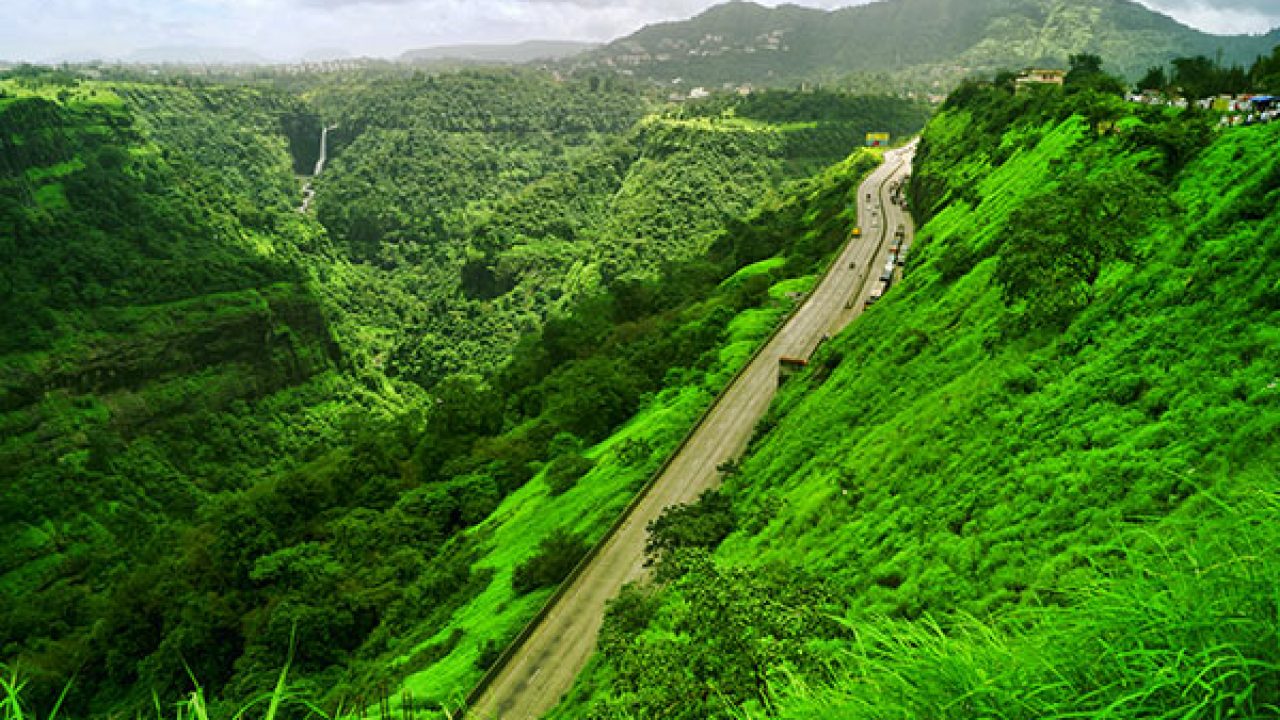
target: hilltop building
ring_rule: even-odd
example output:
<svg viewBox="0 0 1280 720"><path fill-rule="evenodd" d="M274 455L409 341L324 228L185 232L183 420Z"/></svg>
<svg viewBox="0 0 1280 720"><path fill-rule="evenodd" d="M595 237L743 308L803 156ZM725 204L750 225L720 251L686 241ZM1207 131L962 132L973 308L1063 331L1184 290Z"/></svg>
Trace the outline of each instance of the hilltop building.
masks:
<svg viewBox="0 0 1280 720"><path fill-rule="evenodd" d="M1053 69L1027 69L1015 80L1016 92L1023 92L1034 86L1054 86L1061 88L1064 83L1066 71Z"/></svg>

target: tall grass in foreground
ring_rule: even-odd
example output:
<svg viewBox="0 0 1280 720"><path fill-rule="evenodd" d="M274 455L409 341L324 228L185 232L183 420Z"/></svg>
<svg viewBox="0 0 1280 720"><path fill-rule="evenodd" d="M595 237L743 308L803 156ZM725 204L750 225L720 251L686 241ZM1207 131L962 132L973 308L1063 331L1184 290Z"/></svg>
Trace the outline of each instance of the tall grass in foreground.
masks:
<svg viewBox="0 0 1280 720"><path fill-rule="evenodd" d="M1280 502L1272 490L1253 490L1228 506L1204 494L1195 500L1200 507L1147 531L1130 531L1116 546L1124 569L1077 591L1069 608L1029 608L991 623L968 618L948 624L882 619L849 624L857 636L854 647L833 661L831 680L823 685L787 675L772 684L779 699L777 717L843 720L910 718L1247 718L1280 717ZM758 717L764 713L742 711L740 717ZM1175 547L1165 538L1182 538Z"/></svg>
<svg viewBox="0 0 1280 720"><path fill-rule="evenodd" d="M22 691L26 685L26 681L21 678L18 668L0 664L0 720L56 720L67 693L70 688L70 684L64 687L57 700L47 715L42 718L33 713L28 713L20 702Z"/></svg>
<svg viewBox="0 0 1280 720"><path fill-rule="evenodd" d="M253 698L229 716L229 720L277 720L287 706L297 712L287 714L293 718L314 718L318 720L336 720L344 715L341 705L330 716L312 702L289 689L287 677L292 661L292 641L290 654L272 690ZM57 720L64 700L73 685L69 682L63 689L53 707L44 715L23 705L22 694L27 682L22 679L19 668L0 664L0 720ZM221 720L221 716L211 712L204 689L195 677L191 676L193 689L187 697L167 707L153 692L152 701L155 720ZM135 720L143 720L144 716L138 713Z"/></svg>

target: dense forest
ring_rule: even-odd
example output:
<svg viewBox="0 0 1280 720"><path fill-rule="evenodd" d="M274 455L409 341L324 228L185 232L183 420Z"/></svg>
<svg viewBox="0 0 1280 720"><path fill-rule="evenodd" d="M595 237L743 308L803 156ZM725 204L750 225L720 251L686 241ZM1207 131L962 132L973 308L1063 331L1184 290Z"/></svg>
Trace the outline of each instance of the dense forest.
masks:
<svg viewBox="0 0 1280 720"><path fill-rule="evenodd" d="M356 89L347 83L322 86L310 95L337 128L333 134L338 155L320 185L315 214L354 265L344 279L360 300L349 303L361 332L379 328L390 342L377 346L389 373L429 386L452 373L486 371L501 363L508 348L549 312L565 310L574 300L620 278L650 275L664 263L677 263L703 254L726 221L743 215L769 193L843 159L871 127L908 135L924 123L928 109L896 98L851 98L831 93L813 94L798 104L785 92L716 101L714 107L648 111L636 89L618 78L591 77L566 85L535 73L469 74L376 80ZM743 105L781 108L791 104L794 118L755 118L734 110ZM832 104L852 109L837 117L826 117Z"/></svg>
<svg viewBox="0 0 1280 720"><path fill-rule="evenodd" d="M426 705L456 703L785 312L850 230L852 191L876 159L855 151L868 130L917 131L928 111L902 99L776 94L682 107L663 107L646 89L606 76L567 81L524 70L423 74L395 72L215 83L189 77L93 79L25 66L0 79L0 301L0 533L0 660L21 674L25 706L49 709L65 688L63 712L76 716L119 714L186 697L196 681L219 714L274 686L287 661L297 691L328 708L404 679ZM330 128L329 167L315 182L314 212L301 214L301 176L312 171L322 127Z"/></svg>
<svg viewBox="0 0 1280 720"><path fill-rule="evenodd" d="M1274 154L1280 123L1219 131L1214 113L1128 103L1110 92L1123 84L1092 72L1101 64L1081 57L1063 90L1016 94L1002 83L970 82L958 89L924 131L909 195L922 228L902 283L816 356L808 371L789 380L723 487L651 524L648 551L656 582L627 588L610 606L595 658L554 717L1005 717L1264 717L1280 711L1280 657L1277 653L1277 439L1280 435L1280 274L1280 163Z"/></svg>

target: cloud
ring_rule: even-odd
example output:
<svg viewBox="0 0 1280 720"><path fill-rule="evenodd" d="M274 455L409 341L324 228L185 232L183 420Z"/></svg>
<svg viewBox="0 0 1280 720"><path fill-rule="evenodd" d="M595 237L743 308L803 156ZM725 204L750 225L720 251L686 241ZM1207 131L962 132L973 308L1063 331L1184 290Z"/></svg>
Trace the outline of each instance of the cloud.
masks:
<svg viewBox="0 0 1280 720"><path fill-rule="evenodd" d="M477 0L472 4L505 7L561 5L581 8L596 9L627 7L639 8L644 6L660 8L693 7L705 6L712 4L703 0L650 0L644 3L637 0ZM302 4L313 7L336 8L351 6L397 5L412 5L436 7L454 4L446 0L299 0Z"/></svg>
<svg viewBox="0 0 1280 720"><path fill-rule="evenodd" d="M1169 7L1171 9L1192 9L1206 11L1250 12L1259 15L1272 14L1276 12L1276 5L1275 0L1216 0L1212 3L1195 0L1160 0L1153 5Z"/></svg>
<svg viewBox="0 0 1280 720"><path fill-rule="evenodd" d="M532 39L612 40L650 23L692 16L720 0L4 0L6 22L0 23L0 59L55 60L66 58L119 57L137 49L164 46L245 47L271 59L286 60L304 55L312 48L340 48L357 55L394 56L405 50L433 45L474 42L509 42ZM1275 0L1140 0L1190 25L1218 32L1264 32L1280 23L1280 11ZM868 0L798 0L801 4L830 8ZM782 0L766 0L772 6Z"/></svg>
<svg viewBox="0 0 1280 720"><path fill-rule="evenodd" d="M1280 26L1280 8L1276 0L1138 0L1150 8L1166 14L1188 25L1216 34L1260 34Z"/></svg>

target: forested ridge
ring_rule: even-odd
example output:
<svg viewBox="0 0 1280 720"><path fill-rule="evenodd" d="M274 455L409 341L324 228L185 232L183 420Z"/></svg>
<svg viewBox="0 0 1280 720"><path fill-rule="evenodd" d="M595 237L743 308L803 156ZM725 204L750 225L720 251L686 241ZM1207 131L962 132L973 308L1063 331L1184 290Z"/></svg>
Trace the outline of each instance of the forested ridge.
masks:
<svg viewBox="0 0 1280 720"><path fill-rule="evenodd" d="M1076 53L1098 54L1107 59L1108 70L1129 79L1137 78L1147 67L1181 56L1202 55L1230 64L1251 62L1257 55L1269 53L1280 37L1276 30L1266 35L1213 35L1185 25L1140 3L1118 0L902 0L824 9L788 4L770 7L754 2L723 2L688 20L654 24L597 49L560 61L560 66L586 73L615 67L641 78L676 87L721 86L789 87L801 82L879 89L902 87L921 93L947 92L968 76L1031 66L1061 67Z"/></svg>
<svg viewBox="0 0 1280 720"><path fill-rule="evenodd" d="M194 679L220 714L273 686L286 660L297 692L328 708L406 679L424 707L457 702L779 319L850 230L852 193L875 159L852 151L883 121L911 133L927 111L903 100L814 95L807 101L777 95L786 117L759 117L767 98L672 110L616 78L562 82L527 71L474 71L442 75L367 74L222 85L188 78L92 80L25 66L0 79L0 211L4 345L0 349L0 520L5 538L0 574L0 658L24 680L22 703L48 709L66 687L62 712L74 716L119 714L187 697ZM330 168L318 179L314 214L300 214L300 173L310 173L321 126L331 127ZM859 106L859 116L824 119L824 107Z"/></svg>
<svg viewBox="0 0 1280 720"><path fill-rule="evenodd" d="M554 717L1187 717L1266 717L1280 710L1280 658L1277 654L1277 441L1280 424L1277 245L1280 234L1280 166L1273 152L1280 124L1219 130L1215 113L1126 103L1112 92L1120 83L1078 57L1064 89L1020 93L1001 82L970 82L959 87L923 132L909 195L921 227L903 281L783 387L745 457L726 472L725 485L693 505L672 509L649 529L654 582L630 587L610 606L596 656Z"/></svg>
<svg viewBox="0 0 1280 720"><path fill-rule="evenodd" d="M637 88L616 77L591 77L566 83L535 73L475 72L413 79L378 79L357 88L345 83L312 91L314 102L337 127L332 135L336 157L319 186L315 214L358 267L343 280L359 286L362 328L407 324L414 332L386 334L397 341L380 348L390 372L429 385L452 373L496 366L515 339L537 327L542 317L618 278L652 273L664 263L677 263L702 254L727 220L741 216L786 181L803 178L844 158L872 127L907 133L922 125L928 109L896 98L848 98L834 94L811 94L796 102L786 92L651 112ZM754 102L771 108L792 105L797 119L756 121L737 110ZM857 113L828 117L830 106L858 107Z"/></svg>

